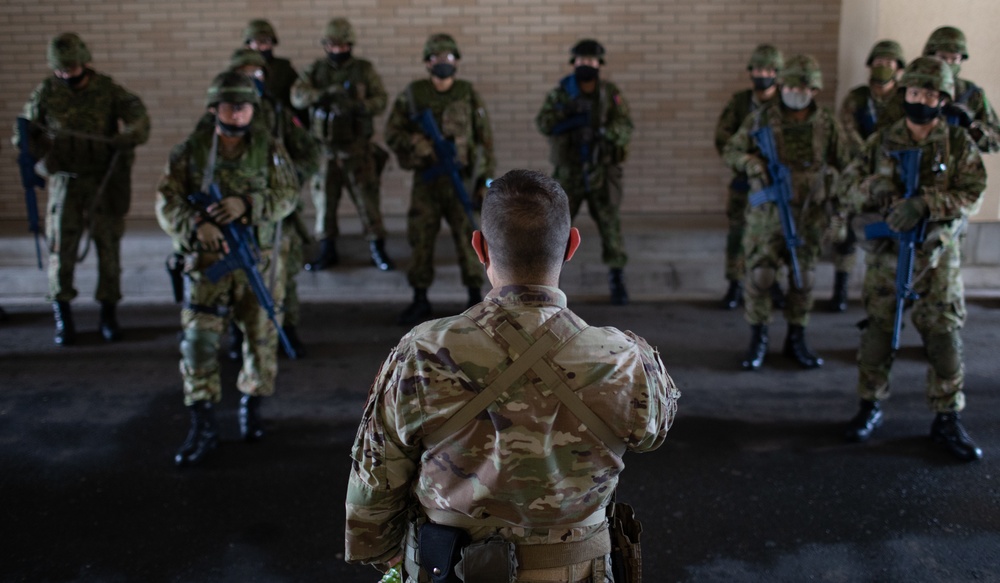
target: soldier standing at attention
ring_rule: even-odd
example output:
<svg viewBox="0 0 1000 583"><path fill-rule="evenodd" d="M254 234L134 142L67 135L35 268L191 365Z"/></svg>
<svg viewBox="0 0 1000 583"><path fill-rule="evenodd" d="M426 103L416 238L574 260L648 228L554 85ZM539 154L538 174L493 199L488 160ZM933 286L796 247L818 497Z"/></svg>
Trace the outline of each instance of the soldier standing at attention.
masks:
<svg viewBox="0 0 1000 583"><path fill-rule="evenodd" d="M603 262L610 267L609 278L611 304L624 306L629 300L623 277L623 269L627 262L621 231L619 211L622 195L622 164L626 159L633 126L626 100L614 83L600 78L600 70L605 61L605 48L595 40L585 39L573 45L569 62L575 71L561 80L559 85L548 93L535 121L539 131L550 138L550 160L554 166L554 177L565 189L569 196L571 217L575 217L582 203L586 201L589 213L597 225L601 239Z"/></svg>
<svg viewBox="0 0 1000 583"><path fill-rule="evenodd" d="M85 230L96 248L98 260L98 281L95 298L100 304L100 332L106 342L120 340L121 333L116 314L116 305L122 299L120 249L131 198L131 169L134 159L134 147L149 140L150 119L140 98L114 82L112 78L91 68L91 53L83 41L76 33L63 33L53 38L48 45L48 63L54 74L35 87L21 114L32 123L32 150L45 151L38 171L48 180L48 200L46 235L49 245L49 301L53 302L55 321L55 343L62 346L73 344L77 338L70 302L78 295L73 283L79 243ZM20 137L15 133L13 144L19 144Z"/></svg>
<svg viewBox="0 0 1000 583"><path fill-rule="evenodd" d="M440 167L443 162L436 157L433 140L423 132L415 117L429 109L439 131L445 139L453 143L464 187L473 207L481 204L487 178L493 175L495 164L492 132L484 102L469 82L455 78L461 56L456 42L450 35L440 33L429 36L422 54L430 78L413 81L396 99L385 128L386 143L397 157L400 167L414 171L410 208L407 219L407 234L412 252L408 281L414 291L414 300L397 319L400 324L411 325L430 317L433 312L426 293L434 278L434 249L442 218L448 222L457 252L462 281L468 291L468 307L481 301L484 280L481 267L468 243L472 235L471 210L466 208L445 171L429 177L425 171Z"/></svg>
<svg viewBox="0 0 1000 583"><path fill-rule="evenodd" d="M411 330L389 354L372 386L352 455L354 461L347 490L346 561L370 564L383 571L401 562L407 582L428 581L429 572L452 573L461 546L465 581L487 581L472 556L497 549L503 564L486 567L518 581L610 581L607 510L623 467L622 453L651 451L662 445L675 414L680 394L657 353L642 337L610 327L590 327L567 308L565 294L557 287L563 263L571 259L581 241L578 230L572 229L567 195L555 180L535 171L512 170L492 183L482 205L482 231L475 231L471 245L484 265L493 287L485 299L459 315L424 323ZM433 551L453 539L444 557ZM507 557L518 555L516 570Z"/></svg>
<svg viewBox="0 0 1000 583"><path fill-rule="evenodd" d="M312 192L316 213L316 231L320 247L319 256L305 267L315 272L337 264L339 259L335 244L338 233L337 209L343 189L347 190L358 211L374 265L382 271L392 270L394 266L385 249L386 232L380 208L380 176L389 154L373 142L374 117L385 112L388 98L381 79L370 62L352 55L357 39L349 20L334 17L327 25L321 42L327 57L317 60L305 70L292 87L292 102L298 107L309 110L310 127L313 134L323 145L324 163L312 180Z"/></svg>
<svg viewBox="0 0 1000 583"><path fill-rule="evenodd" d="M156 208L158 222L185 256L185 278L180 369L184 386L184 401L191 414L191 430L174 458L178 467L197 464L218 445L219 439L213 408L222 398L217 351L227 318L233 318L244 333L243 362L236 382L242 396L239 414L241 436L248 442L263 437L259 409L261 397L273 395L277 368L277 331L249 286L245 272L235 269L213 283L204 271L230 252L220 227L236 221L252 227L260 247L258 267L265 281L279 282L270 292L276 305L281 305L285 288L281 255L272 251L277 224L294 210L298 194L294 167L263 124L252 124L259 98L252 81L242 73L232 71L217 75L207 93L206 105L217 118L214 127L197 130L172 151L165 175L159 181ZM207 192L211 184L217 185L223 200L202 210L187 200L191 192Z"/></svg>
<svg viewBox="0 0 1000 583"><path fill-rule="evenodd" d="M853 152L860 152L869 136L891 125L904 117L903 100L896 83L897 75L906 65L900 44L892 40L882 40L875 44L867 57L866 65L869 69L869 82L851 90L841 104L838 115L845 137L850 143ZM833 293L829 303L830 310L836 312L847 311L849 276L856 262L856 239L853 229L849 229L845 241L833 245L835 276Z"/></svg>
<svg viewBox="0 0 1000 583"><path fill-rule="evenodd" d="M260 53L267 63L268 73L266 83L266 91L288 108L293 108L290 95L291 88L298 76L290 60L274 56L273 49L278 43L278 38L272 25L266 19L255 19L250 21L244 31L244 42L245 46Z"/></svg>
<svg viewBox="0 0 1000 583"><path fill-rule="evenodd" d="M919 296L912 302L912 321L921 336L929 363L927 401L935 416L929 436L960 461L980 460L982 453L961 425L959 413L965 406L961 331L966 315L961 268L960 236L965 215L980 202L987 180L979 148L970 133L946 123L940 112L955 93L955 84L950 67L936 57L921 57L910 63L899 83L905 88L905 118L869 139L861 156L844 172L837 194L842 213L873 211L881 214L892 231L907 232L926 220L926 234L922 243L916 245L913 268L913 290ZM863 299L868 318L858 353L860 409L847 427L846 438L858 442L866 441L883 420L881 402L889 397L889 376L895 354L892 345L896 306L898 244L887 238L867 254ZM900 165L893 156L897 151L920 150L919 190L907 199Z"/></svg>
<svg viewBox="0 0 1000 583"><path fill-rule="evenodd" d="M762 44L755 48L747 66L752 88L739 91L732 96L720 116L716 126L715 145L720 157L728 141L739 129L746 116L780 97L776 79L784 65L783 54L772 45ZM743 281L746 271L742 241L746 225L746 209L748 202L749 181L744 173L734 173L730 185L726 211L729 227L727 238L725 275L730 284L722 302L723 309L734 310L743 302L744 285ZM774 289L780 295L781 289L776 283Z"/></svg>
<svg viewBox="0 0 1000 583"><path fill-rule="evenodd" d="M733 170L747 174L751 185L751 195L774 180L768 171L768 165L751 133L761 128L770 128L776 146L779 162L788 168L792 200L789 206L801 245L796 248L801 278L801 288L795 284L790 255L777 204L769 202L747 208L747 226L743 242L749 283L746 289L745 316L752 330L750 349L741 366L747 370L757 370L763 365L769 340L768 329L772 314L772 302L768 291L774 283L778 268L788 266L790 285L784 310L788 328L783 353L808 369L823 365L823 360L811 351L805 341L804 332L813 303L812 291L815 267L820 252L821 240L829 221L825 205L829 175L846 167L850 160L850 148L832 112L817 105L813 99L823 86L821 70L817 61L809 55L798 55L787 61L778 79L782 101L763 108L749 115L724 149L724 159Z"/></svg>

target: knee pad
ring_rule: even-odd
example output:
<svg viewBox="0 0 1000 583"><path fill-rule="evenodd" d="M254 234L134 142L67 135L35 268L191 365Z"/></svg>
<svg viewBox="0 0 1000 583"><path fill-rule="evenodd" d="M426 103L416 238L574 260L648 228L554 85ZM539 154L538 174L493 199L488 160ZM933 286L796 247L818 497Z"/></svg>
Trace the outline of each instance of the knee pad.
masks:
<svg viewBox="0 0 1000 583"><path fill-rule="evenodd" d="M935 373L940 379L952 379L960 375L962 370L962 342L959 334L957 330L948 332L939 332L927 334L925 344L928 360Z"/></svg>
<svg viewBox="0 0 1000 583"><path fill-rule="evenodd" d="M772 267L760 266L752 269L750 275L751 284L757 289L759 293L763 293L770 289L775 282L776 274L776 270Z"/></svg>
<svg viewBox="0 0 1000 583"><path fill-rule="evenodd" d="M193 370L203 369L212 363L217 359L216 352L219 344L220 334L206 330L194 329L186 329L180 344L180 349L185 365Z"/></svg>
<svg viewBox="0 0 1000 583"><path fill-rule="evenodd" d="M881 365L892 358L892 333L879 328L873 321L864 331L861 338L858 354L858 360L860 365L875 366Z"/></svg>

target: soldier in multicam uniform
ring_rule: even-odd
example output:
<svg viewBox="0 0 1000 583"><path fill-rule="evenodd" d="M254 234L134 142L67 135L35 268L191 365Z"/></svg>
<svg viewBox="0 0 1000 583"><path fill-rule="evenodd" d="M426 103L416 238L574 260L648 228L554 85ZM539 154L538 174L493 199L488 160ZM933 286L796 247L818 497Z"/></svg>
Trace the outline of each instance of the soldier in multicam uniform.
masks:
<svg viewBox="0 0 1000 583"><path fill-rule="evenodd" d="M912 303L912 320L923 341L929 361L927 395L929 407L936 413L929 436L959 459L972 462L983 455L962 426L958 413L965 407L961 329L966 318L959 238L963 217L980 201L987 180L979 148L967 131L947 125L941 114L942 106L955 95L955 85L950 67L936 57L920 57L909 64L899 84L905 88L905 118L869 139L861 156L846 169L837 190L842 215L865 211L879 213L893 230L903 232L915 228L922 219L927 221L925 242L916 246L913 287L919 297ZM881 401L889 397L889 376L894 357L892 342L896 304L896 279L898 244L884 240L867 253L863 300L868 316L858 352L860 410L849 424L846 435L850 441L866 441L883 421ZM904 187L893 152L910 149L921 150L919 194L904 199Z"/></svg>
<svg viewBox="0 0 1000 583"><path fill-rule="evenodd" d="M563 262L570 259L580 243L579 231L572 229L567 195L555 180L535 171L515 170L492 182L482 207L482 231L476 231L472 243L494 286L485 300L460 315L425 323L411 330L390 353L373 384L353 452L354 461L347 492L346 561L372 564L382 570L402 562L408 583L426 582L432 567L418 541L431 542L435 529L454 527L472 543L499 536L491 544L516 545L518 558L516 581L613 581L607 560L608 528L604 516L623 467L621 452L647 452L660 447L673 420L680 394L656 353L641 337L609 327L589 327L566 307L566 296L557 286ZM561 405L567 393L583 410ZM550 565L542 569L531 563L540 554ZM483 580L465 569L465 581ZM477 393L500 399L473 400ZM586 412L597 418L583 423ZM455 565L440 565L445 572Z"/></svg>
<svg viewBox="0 0 1000 583"><path fill-rule="evenodd" d="M777 77L784 65L783 54L772 45L763 44L756 47L749 60L747 68L752 87L733 94L720 116L716 126L715 146L721 157L728 141L739 129L742 123L749 114L778 99ZM725 275L730 284L722 302L723 309L735 310L743 301L744 286L743 281L746 271L744 252L742 242L746 225L746 209L748 202L749 183L745 173L734 173L730 185L726 211L729 227L727 235ZM780 288L776 282L774 289L780 296Z"/></svg>
<svg viewBox="0 0 1000 583"><path fill-rule="evenodd" d="M605 48L595 40L585 38L571 47L569 63L574 67L574 73L563 78L558 86L549 92L535 120L537 129L550 140L550 160L554 166L554 176L569 194L571 216L575 218L581 204L586 201L589 212L597 225L601 238L603 262L609 266L609 284L612 305L628 304L628 295L623 279L623 268L628 263L621 232L619 211L622 195L622 164L626 159L633 126L627 102L615 84L600 78L600 68L605 62Z"/></svg>
<svg viewBox="0 0 1000 583"><path fill-rule="evenodd" d="M325 162L312 180L312 194L316 212L316 231L320 246L318 257L307 265L308 270L321 270L337 264L339 259L335 244L338 233L337 209L343 189L346 188L359 213L374 265L385 272L395 267L385 250L386 233L380 208L380 176L389 154L372 141L374 130L374 117L385 112L388 98L381 79L370 61L355 57L352 51L357 39L349 20L334 17L327 25L321 42L328 57L316 61L306 69L292 87L292 102L298 107L309 110L310 127L314 136L323 143Z"/></svg>
<svg viewBox="0 0 1000 583"><path fill-rule="evenodd" d="M882 40L875 44L867 57L866 65L869 69L869 82L851 90L841 104L838 115L845 136L851 143L852 152L857 153L861 151L866 140L873 134L892 125L904 117L903 99L896 82L898 74L906 65L900 45L894 40ZM848 292L849 276L856 262L856 238L853 230L847 230L847 239L833 245L833 260L835 271L834 289L829 304L830 311L845 312L848 306Z"/></svg>
<svg viewBox="0 0 1000 583"><path fill-rule="evenodd" d="M258 52L262 55L267 63L268 73L266 81L266 89L268 93L278 100L287 108L292 109L291 94L291 88L299 76L290 60L274 56L273 48L278 45L278 40L273 26L266 19L255 19L250 21L244 31L244 45L249 48ZM296 111L295 116L301 118L301 112Z"/></svg>
<svg viewBox="0 0 1000 583"><path fill-rule="evenodd" d="M217 351L227 318L233 317L244 333L243 362L236 384L243 394L240 407L240 430L244 439L251 442L264 436L259 414L260 398L273 394L277 367L277 331L251 290L243 270L230 272L213 284L204 271L228 252L219 226L238 221L253 226L260 249L259 268L265 281L281 282L270 290L276 305L281 305L284 294L284 270L279 254L272 251L278 223L293 211L298 197L296 172L285 152L262 124L252 124L259 98L251 79L241 73L232 71L217 75L208 91L206 105L217 117L213 128L197 130L172 150L166 173L158 185L156 212L161 227L173 238L175 247L185 254L185 278L180 369L184 384L184 401L191 414L191 430L174 459L178 466L200 463L219 443L213 407L222 398ZM208 207L206 214L188 201L188 194L205 190L210 183L218 184L223 200Z"/></svg>
<svg viewBox="0 0 1000 583"><path fill-rule="evenodd" d="M483 272L468 243L472 235L472 224L447 174L443 173L428 181L422 172L438 164L432 141L413 118L425 109L430 109L441 134L454 142L466 190L475 206L481 202L487 178L493 175L495 164L492 131L484 103L470 82L456 79L457 65L461 57L457 44L450 35L440 33L429 36L422 53L430 78L413 81L396 98L385 129L386 143L395 154L400 167L414 171L410 206L407 219L407 235L413 253L407 279L414 290L414 300L398 318L398 323L409 325L430 317L432 309L426 293L434 278L434 249L442 218L449 223L455 245L463 284L467 287L469 307L482 299Z"/></svg>
<svg viewBox="0 0 1000 583"><path fill-rule="evenodd" d="M753 191L770 182L765 161L750 133L767 125L772 130L780 162L789 168L793 200L790 205L801 245L796 250L800 268L802 288L796 287L793 281L790 259L776 203L767 203L747 209L747 226L743 242L749 283L746 289L745 316L752 329L750 349L741 366L748 370L757 370L763 365L768 345L768 327L772 313L772 301L768 291L774 283L778 269L784 265L789 267L789 288L784 313L788 326L783 353L807 368L817 368L824 362L808 348L803 334L813 303L812 291L815 267L821 247L821 238L829 222L825 206L828 184L836 172L846 167L850 159L850 148L833 113L815 103L814 98L823 85L819 63L809 55L797 55L787 61L778 81L781 91L781 101L752 113L724 148L724 160L734 171L747 174Z"/></svg>
<svg viewBox="0 0 1000 583"><path fill-rule="evenodd" d="M291 108L270 94L267 89L267 79L269 72L266 61L260 53L248 48L240 48L233 53L228 70L238 71L249 76L253 82L260 99L259 114L254 117L253 123L262 124L285 149L294 165L300 184L316 173L319 166L320 145L306 130L296 123ZM285 269L285 294L282 327L298 358L305 356L305 349L297 332L300 316L300 306L295 277L301 270L304 260L304 246L312 239L301 218L302 206L300 198L294 212L283 220L281 226L283 262ZM233 322L230 326L230 339L229 357L235 361L242 357L243 334ZM215 126L215 116L208 112L201 122L209 126Z"/></svg>
<svg viewBox="0 0 1000 583"><path fill-rule="evenodd" d="M73 283L79 243L84 231L88 231L98 253L98 283L94 298L101 304L100 331L105 341L116 341L122 336L116 315L116 305L122 299L120 249L131 198L131 173L135 146L147 142L150 131L150 119L140 98L114 82L112 78L91 69L91 52L76 33L64 33L52 38L47 49L48 63L55 74L36 86L21 114L32 122L31 148L43 157L38 171L48 178L48 203L46 233L49 244L49 300L53 302L56 344L69 345L75 343L76 335L70 302L78 294ZM15 131L14 144L20 143Z"/></svg>
<svg viewBox="0 0 1000 583"><path fill-rule="evenodd" d="M932 32L925 45L922 54L926 56L935 56L946 62L952 71L955 85L954 97L945 107L944 113L949 124L966 128L982 153L994 153L1000 151L1000 121L981 87L971 81L959 77L962 62L969 58L965 34L961 30L945 25Z"/></svg>

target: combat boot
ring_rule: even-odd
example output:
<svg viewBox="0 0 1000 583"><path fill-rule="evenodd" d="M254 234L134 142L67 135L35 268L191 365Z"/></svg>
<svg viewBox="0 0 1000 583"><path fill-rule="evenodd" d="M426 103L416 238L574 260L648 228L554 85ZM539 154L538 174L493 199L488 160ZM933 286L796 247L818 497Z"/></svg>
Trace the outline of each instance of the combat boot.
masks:
<svg viewBox="0 0 1000 583"><path fill-rule="evenodd" d="M120 340L122 336L116 315L116 303L112 302L101 302L100 321L99 326L101 335L106 342L112 342Z"/></svg>
<svg viewBox="0 0 1000 583"><path fill-rule="evenodd" d="M300 359L304 357L306 352L301 340L298 336L296 326L292 325L286 325L281 328L295 353L296 358ZM283 344L279 342L279 346L281 353L287 357L290 357Z"/></svg>
<svg viewBox="0 0 1000 583"><path fill-rule="evenodd" d="M764 362L766 355L769 341L767 325L760 324L750 326L752 334L750 346L747 355L742 362L743 369L752 371L760 369Z"/></svg>
<svg viewBox="0 0 1000 583"><path fill-rule="evenodd" d="M972 440L961 423L959 414L955 411L947 413L937 413L931 428L930 436L934 443L941 445L958 460L968 462L982 459L982 451Z"/></svg>
<svg viewBox="0 0 1000 583"><path fill-rule="evenodd" d="M238 361L242 360L242 347L244 340L244 336L243 331L239 328L235 322L231 320L229 324L229 343L226 352L226 356L233 361Z"/></svg>
<svg viewBox="0 0 1000 583"><path fill-rule="evenodd" d="M804 327L799 325L789 324L783 351L785 356L795 359L803 368L817 368L822 366L824 362L822 358L813 353L806 344L804 336Z"/></svg>
<svg viewBox="0 0 1000 583"><path fill-rule="evenodd" d="M829 302L829 310L833 312L845 312L848 307L848 287L849 273L838 271L835 275L833 294Z"/></svg>
<svg viewBox="0 0 1000 583"><path fill-rule="evenodd" d="M466 309L470 308L476 305L482 301L482 295L480 287L473 287L471 286L466 289L468 289L468 301L466 307Z"/></svg>
<svg viewBox="0 0 1000 583"><path fill-rule="evenodd" d="M875 429L881 426L883 422L883 415L880 402L861 399L859 409L855 416L849 421L845 435L847 441L860 443L865 442L870 438Z"/></svg>
<svg viewBox="0 0 1000 583"><path fill-rule="evenodd" d="M191 427L184 442L173 459L178 468L199 464L204 459L206 455L218 447L219 440L213 405L210 401L198 401L188 407L191 418Z"/></svg>
<svg viewBox="0 0 1000 583"><path fill-rule="evenodd" d="M304 267L306 271L320 271L339 264L339 257L334 240L328 238L320 240L319 247L319 253L316 259L311 262L306 263Z"/></svg>
<svg viewBox="0 0 1000 583"><path fill-rule="evenodd" d="M736 280L729 280L729 287L722 301L722 308L726 310L734 310L743 302L743 282Z"/></svg>
<svg viewBox="0 0 1000 583"><path fill-rule="evenodd" d="M782 289L779 284L776 282L772 284L769 290L772 302L773 309L778 310L783 310L786 305L786 297Z"/></svg>
<svg viewBox="0 0 1000 583"><path fill-rule="evenodd" d="M384 240L379 239L369 242L372 261L377 268L382 271L390 271L394 269L394 264L387 254Z"/></svg>
<svg viewBox="0 0 1000 583"><path fill-rule="evenodd" d="M239 429L243 440L247 442L254 442L260 440L264 435L264 431L260 417L259 409L261 397L253 395L248 395L244 394L241 399L238 413Z"/></svg>
<svg viewBox="0 0 1000 583"><path fill-rule="evenodd" d="M629 301L629 297L623 279L623 272L622 268L612 268L609 273L610 301L612 305L627 305Z"/></svg>
<svg viewBox="0 0 1000 583"><path fill-rule="evenodd" d="M432 309L427 297L427 290L423 288L414 288L414 297L413 301L400 315L396 322L401 325L413 325L426 319L432 314Z"/></svg>
<svg viewBox="0 0 1000 583"><path fill-rule="evenodd" d="M62 346L68 346L74 344L76 340L75 326L69 301L58 301L53 303L54 316L55 322L55 335L54 340L55 344Z"/></svg>

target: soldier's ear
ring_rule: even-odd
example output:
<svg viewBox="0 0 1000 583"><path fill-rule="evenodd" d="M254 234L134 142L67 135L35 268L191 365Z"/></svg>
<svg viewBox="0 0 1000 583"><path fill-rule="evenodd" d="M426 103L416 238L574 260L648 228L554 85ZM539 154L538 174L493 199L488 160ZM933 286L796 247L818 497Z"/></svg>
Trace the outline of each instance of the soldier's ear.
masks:
<svg viewBox="0 0 1000 583"><path fill-rule="evenodd" d="M474 249L481 264L485 265L489 265L488 247L485 238L480 230L475 230L473 233L471 242L473 249Z"/></svg>
<svg viewBox="0 0 1000 583"><path fill-rule="evenodd" d="M567 244L566 253L564 258L564 262L568 262L573 256L579 247L581 240L581 236L579 230L575 227L571 227Z"/></svg>

